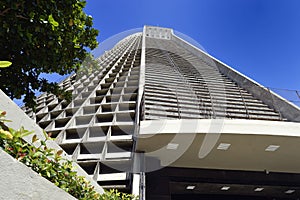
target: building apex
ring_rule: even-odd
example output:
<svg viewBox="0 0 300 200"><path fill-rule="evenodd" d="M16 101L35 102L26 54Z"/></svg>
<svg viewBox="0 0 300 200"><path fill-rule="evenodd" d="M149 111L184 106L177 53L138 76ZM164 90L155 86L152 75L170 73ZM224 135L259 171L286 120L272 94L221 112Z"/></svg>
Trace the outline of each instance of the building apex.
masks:
<svg viewBox="0 0 300 200"><path fill-rule="evenodd" d="M173 34L173 29L169 28L166 28L154 26L149 26L145 25L144 28L143 33L144 31L145 37L149 37L157 39L165 39L170 40Z"/></svg>

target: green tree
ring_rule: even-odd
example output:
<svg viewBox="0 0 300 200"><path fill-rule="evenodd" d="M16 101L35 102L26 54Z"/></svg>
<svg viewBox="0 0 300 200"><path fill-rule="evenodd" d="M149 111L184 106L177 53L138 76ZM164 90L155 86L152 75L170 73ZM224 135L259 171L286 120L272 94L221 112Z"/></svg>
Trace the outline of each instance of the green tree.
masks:
<svg viewBox="0 0 300 200"><path fill-rule="evenodd" d="M92 17L87 15L83 10L86 4L86 0L0 0L0 60L6 60L13 63L9 68L0 68L0 87L9 97L18 99L25 95L24 101L28 107L35 107L35 91L46 92L52 93L61 97L69 96L66 92L60 90L56 83L50 82L40 77L40 73L57 73L61 75L68 74L76 71L88 54L88 49L94 49L97 45L96 38L99 32L92 27Z"/></svg>

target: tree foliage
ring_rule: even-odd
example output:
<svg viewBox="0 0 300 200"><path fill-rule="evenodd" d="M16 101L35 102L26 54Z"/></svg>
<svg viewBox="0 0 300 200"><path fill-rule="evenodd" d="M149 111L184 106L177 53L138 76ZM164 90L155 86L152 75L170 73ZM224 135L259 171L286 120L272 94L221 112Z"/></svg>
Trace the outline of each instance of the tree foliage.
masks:
<svg viewBox="0 0 300 200"><path fill-rule="evenodd" d="M87 49L94 49L97 45L96 36L98 35L98 31L92 27L92 17L85 14L83 10L86 4L85 0L25 0L0 0L0 60L10 61L13 64L8 68L0 68L0 87L9 97L18 99L25 95L24 101L27 106L34 107L35 91L48 92L61 96L67 96L65 92L60 90L56 83L52 83L40 77L40 73L57 73L61 75L67 74L75 72L88 54Z"/></svg>

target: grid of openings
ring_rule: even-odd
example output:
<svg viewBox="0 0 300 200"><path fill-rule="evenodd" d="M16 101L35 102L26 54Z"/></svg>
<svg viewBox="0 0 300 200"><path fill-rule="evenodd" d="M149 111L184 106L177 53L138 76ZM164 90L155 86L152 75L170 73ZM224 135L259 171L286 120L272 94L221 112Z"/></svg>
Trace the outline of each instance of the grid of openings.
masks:
<svg viewBox="0 0 300 200"><path fill-rule="evenodd" d="M244 89L240 87L234 82L219 72L212 59L198 57L191 53L182 46L178 45L175 39L169 40L150 38L146 38L146 55L145 94L143 98L144 107L142 119L146 120L168 118L166 119L191 118L218 118L241 119L278 120L283 120L279 113L269 107L260 100L256 98Z"/></svg>
<svg viewBox="0 0 300 200"><path fill-rule="evenodd" d="M35 114L30 109L24 108L25 112L34 118L39 125L48 132L51 132L60 146L75 160L98 182L105 188L117 188L123 191L130 191L129 184L132 178L129 171L132 155L133 144L132 137L135 129L137 92L141 53L141 33L137 33L129 36L121 41L111 50L107 52L98 59L99 65L99 69L90 74L83 75L79 78L74 75L69 77L60 83L61 88L72 91L73 98L70 103L59 99L55 96L51 94L42 94L37 100L38 106ZM113 166L123 166L119 170L115 170ZM119 171L122 169L126 171Z"/></svg>

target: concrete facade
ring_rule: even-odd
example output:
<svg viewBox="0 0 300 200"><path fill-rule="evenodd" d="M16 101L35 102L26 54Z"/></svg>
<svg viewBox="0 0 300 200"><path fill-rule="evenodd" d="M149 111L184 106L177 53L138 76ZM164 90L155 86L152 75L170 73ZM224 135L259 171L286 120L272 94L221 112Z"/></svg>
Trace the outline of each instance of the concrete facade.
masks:
<svg viewBox="0 0 300 200"><path fill-rule="evenodd" d="M292 199L300 193L297 180L300 164L296 149L299 141L300 130L299 123L300 112L299 108L218 60L175 35L172 29L157 27L145 26L143 32L132 34L122 40L98 59L99 69L81 77L71 76L60 83L61 87L72 92L74 99L69 103L50 94L43 94L37 98L38 105L36 113L24 107L25 112L35 120L37 124L56 137L56 141L89 175L92 179L105 188L116 188L122 191L139 193L141 199L204 199L210 197L222 198L226 193L218 191L224 182L237 189L226 192L234 200L239 194L243 194L242 199L265 199L274 198ZM192 173L206 171L211 175L211 180L207 177L194 178ZM264 193L252 193L260 184L271 191ZM225 180L218 173L233 174L238 178ZM244 178L253 172L257 173L258 178L250 182ZM278 173L274 176L264 177L266 172ZM288 176L292 182L284 181ZM201 191L202 186L208 190ZM246 184L248 189L242 190ZM269 184L263 183L264 179ZM187 176L181 176L181 172ZM215 188L209 192L209 188Z"/></svg>

